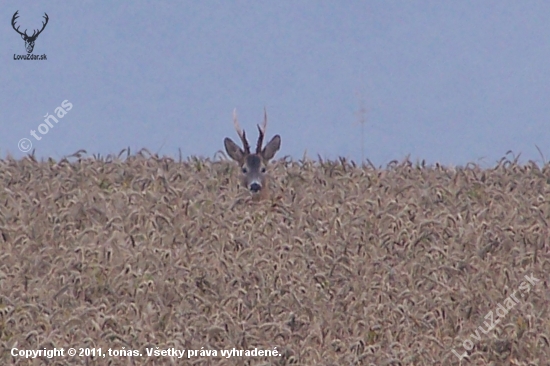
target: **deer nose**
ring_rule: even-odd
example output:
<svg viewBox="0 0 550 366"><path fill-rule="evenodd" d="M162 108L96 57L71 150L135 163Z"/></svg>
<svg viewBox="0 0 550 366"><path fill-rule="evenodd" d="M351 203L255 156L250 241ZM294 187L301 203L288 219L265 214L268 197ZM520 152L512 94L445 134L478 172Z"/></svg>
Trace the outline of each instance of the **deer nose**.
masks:
<svg viewBox="0 0 550 366"><path fill-rule="evenodd" d="M262 187L260 187L262 186L258 183L255 182L250 185L250 189L252 192L256 192L260 191Z"/></svg>

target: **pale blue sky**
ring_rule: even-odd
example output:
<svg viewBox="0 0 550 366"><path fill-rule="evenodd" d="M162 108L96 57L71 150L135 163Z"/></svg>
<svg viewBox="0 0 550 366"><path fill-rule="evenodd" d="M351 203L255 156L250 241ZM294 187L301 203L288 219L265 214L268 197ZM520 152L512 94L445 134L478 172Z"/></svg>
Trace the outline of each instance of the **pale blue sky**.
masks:
<svg viewBox="0 0 550 366"><path fill-rule="evenodd" d="M269 118L268 135L281 134L283 146L277 157L301 158L306 150L309 157L361 159L361 107L365 108L364 156L378 165L407 157L456 165L477 162L492 165L510 150L526 159L541 161L536 145L550 158L550 1L312 1L5 1L0 2L0 81L3 93L0 102L0 155L25 156L18 149L19 139L30 138L38 156L60 158L81 149L106 155L130 146L134 152L143 147L163 155L177 157L179 147L183 154L210 157L223 148L224 136L238 140L232 124L232 110L237 108L241 125L254 140L266 106ZM20 30L39 28L45 11L50 21L36 41L33 55L47 54L47 61L14 61L14 54L26 54L23 39L11 28L11 18L18 9ZM65 99L74 105L72 109L38 141L30 135Z"/></svg>

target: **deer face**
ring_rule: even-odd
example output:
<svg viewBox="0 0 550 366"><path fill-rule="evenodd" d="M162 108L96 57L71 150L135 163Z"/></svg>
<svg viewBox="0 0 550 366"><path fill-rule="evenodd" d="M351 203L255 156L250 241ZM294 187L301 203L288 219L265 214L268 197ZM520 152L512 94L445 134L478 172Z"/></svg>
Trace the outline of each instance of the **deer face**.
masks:
<svg viewBox="0 0 550 366"><path fill-rule="evenodd" d="M260 156L254 154L246 157L246 161L242 167L242 172L243 176L242 179L243 183L248 189L254 193L259 192L266 184L266 167L263 162Z"/></svg>
<svg viewBox="0 0 550 366"><path fill-rule="evenodd" d="M22 38L25 42L25 47L28 54L32 53L34 48L36 37L37 36L27 37L26 34L24 34L20 36L22 37Z"/></svg>
<svg viewBox="0 0 550 366"><path fill-rule="evenodd" d="M276 134L273 138L260 153L250 154L243 150L230 139L226 138L224 142L226 151L231 158L239 163L241 167L241 179L244 186L254 193L257 193L266 187L267 175L267 163L275 154L279 150L281 141L280 136Z"/></svg>
<svg viewBox="0 0 550 366"><path fill-rule="evenodd" d="M234 112L234 122L237 132L243 143L243 148L241 148L229 138L225 138L224 143L226 151L231 158L239 163L241 168L241 180L244 186L248 188L253 193L263 193L268 189L267 184L268 179L267 168L268 163L280 148L281 140L279 135L274 136L266 146L262 149L262 145L267 123L267 116L265 112L263 127L258 126L259 133L259 137L255 154L250 152L250 147L246 138L245 132L241 130L236 117L236 112Z"/></svg>

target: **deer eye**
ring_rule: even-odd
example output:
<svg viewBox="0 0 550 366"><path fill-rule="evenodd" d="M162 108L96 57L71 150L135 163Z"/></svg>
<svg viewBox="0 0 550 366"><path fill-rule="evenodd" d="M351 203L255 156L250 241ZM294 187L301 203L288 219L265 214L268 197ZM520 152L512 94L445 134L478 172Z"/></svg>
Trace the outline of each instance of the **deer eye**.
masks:
<svg viewBox="0 0 550 366"><path fill-rule="evenodd" d="M261 172L264 173L266 172L266 168L264 167L262 167Z"/></svg>
<svg viewBox="0 0 550 366"><path fill-rule="evenodd" d="M248 168L244 167L243 166L242 171L245 175L246 174L248 170L246 169Z"/></svg>

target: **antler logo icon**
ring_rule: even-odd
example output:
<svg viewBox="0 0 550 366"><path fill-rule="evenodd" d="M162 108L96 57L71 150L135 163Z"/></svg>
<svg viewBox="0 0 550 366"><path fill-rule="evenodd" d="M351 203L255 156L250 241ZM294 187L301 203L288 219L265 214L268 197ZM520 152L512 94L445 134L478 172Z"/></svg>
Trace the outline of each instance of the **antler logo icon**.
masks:
<svg viewBox="0 0 550 366"><path fill-rule="evenodd" d="M19 16L18 15L18 11L16 11L12 18L12 26L15 31L21 35L21 37L25 42L25 46L28 54L32 53L34 48L35 42L39 34L43 31L47 24L49 19L47 13L44 14L45 22L43 22L42 30L35 30L31 36L27 35L27 30L23 33L19 31L19 25L16 29L16 20Z"/></svg>

